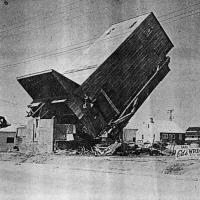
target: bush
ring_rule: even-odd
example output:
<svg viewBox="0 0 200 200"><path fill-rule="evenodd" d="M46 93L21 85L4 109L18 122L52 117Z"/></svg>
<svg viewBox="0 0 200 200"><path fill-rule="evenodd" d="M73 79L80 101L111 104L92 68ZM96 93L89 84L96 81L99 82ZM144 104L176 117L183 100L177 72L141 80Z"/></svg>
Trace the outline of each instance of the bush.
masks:
<svg viewBox="0 0 200 200"><path fill-rule="evenodd" d="M166 167L165 171L164 169L164 174L172 174L177 175L182 173L183 169L183 164L181 163L174 163Z"/></svg>

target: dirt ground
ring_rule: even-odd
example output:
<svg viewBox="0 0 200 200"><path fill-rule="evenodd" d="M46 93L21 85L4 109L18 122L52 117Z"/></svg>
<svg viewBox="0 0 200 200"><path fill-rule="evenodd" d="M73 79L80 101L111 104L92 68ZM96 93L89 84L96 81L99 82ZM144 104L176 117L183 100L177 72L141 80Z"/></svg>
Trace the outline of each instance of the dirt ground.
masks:
<svg viewBox="0 0 200 200"><path fill-rule="evenodd" d="M183 161L179 160L175 160L175 156L150 156L146 155L130 157L124 156L101 156L97 157L93 156L72 156L49 154L32 154L10 153L0 153L0 161L6 161L15 163L16 165L20 165L24 163L47 164L61 166L67 166L72 168L80 166L82 168L90 168L90 169L98 167L99 170L103 170L105 168L109 170L113 170L121 172L125 172L129 173L137 171L137 174L150 175L157 175L155 176L164 175L175 175L181 177L188 177L196 180L200 178L200 160L187 160Z"/></svg>
<svg viewBox="0 0 200 200"><path fill-rule="evenodd" d="M176 161L174 156L152 156L122 157L109 156L105 157L85 156L72 156L49 154L42 154L35 155L31 154L9 153L0 153L0 199L18 199L22 200L29 199L182 199L198 199L199 195L198 188L200 185L200 160ZM8 188L15 188L16 192L11 193L7 193ZM47 196L53 191L54 198ZM39 185L43 185L39 188L35 188L37 184L37 179ZM86 192L87 196L80 196L82 192ZM29 186L24 194L24 187L27 187L27 183ZM49 179L52 182L45 182ZM25 179L24 182L19 181Z"/></svg>

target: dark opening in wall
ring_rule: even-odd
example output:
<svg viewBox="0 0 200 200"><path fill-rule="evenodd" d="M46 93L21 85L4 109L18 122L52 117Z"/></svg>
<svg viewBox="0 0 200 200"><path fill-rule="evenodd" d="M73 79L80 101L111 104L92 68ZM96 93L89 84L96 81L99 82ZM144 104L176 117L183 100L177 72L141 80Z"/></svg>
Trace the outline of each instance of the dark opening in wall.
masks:
<svg viewBox="0 0 200 200"><path fill-rule="evenodd" d="M132 28L137 22L135 22L128 28Z"/></svg>
<svg viewBox="0 0 200 200"><path fill-rule="evenodd" d="M7 143L14 143L14 137L7 137Z"/></svg>
<svg viewBox="0 0 200 200"><path fill-rule="evenodd" d="M4 0L4 5L8 5L8 1Z"/></svg>

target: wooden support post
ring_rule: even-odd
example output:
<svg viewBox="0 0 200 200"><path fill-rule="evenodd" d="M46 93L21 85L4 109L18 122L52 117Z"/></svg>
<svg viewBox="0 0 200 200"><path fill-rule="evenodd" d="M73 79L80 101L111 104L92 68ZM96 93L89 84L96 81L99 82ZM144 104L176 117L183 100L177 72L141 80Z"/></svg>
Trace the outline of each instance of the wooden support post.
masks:
<svg viewBox="0 0 200 200"><path fill-rule="evenodd" d="M119 110L118 110L112 101L103 89L101 89L101 92L111 106L117 114L120 114Z"/></svg>

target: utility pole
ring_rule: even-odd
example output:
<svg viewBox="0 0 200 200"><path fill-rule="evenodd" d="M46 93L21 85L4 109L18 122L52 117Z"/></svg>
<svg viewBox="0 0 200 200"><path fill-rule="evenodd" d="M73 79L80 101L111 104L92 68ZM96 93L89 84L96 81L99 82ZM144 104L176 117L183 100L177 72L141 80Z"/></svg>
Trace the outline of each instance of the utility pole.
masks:
<svg viewBox="0 0 200 200"><path fill-rule="evenodd" d="M170 109L166 111L169 113L169 120L172 121L174 117L173 116L174 109Z"/></svg>

